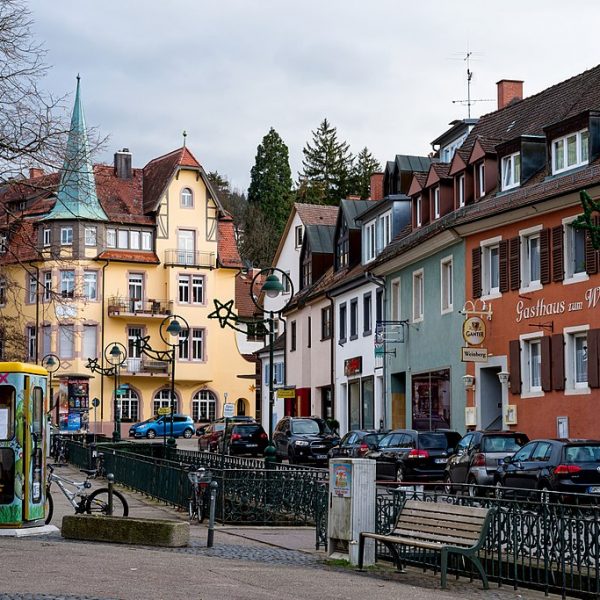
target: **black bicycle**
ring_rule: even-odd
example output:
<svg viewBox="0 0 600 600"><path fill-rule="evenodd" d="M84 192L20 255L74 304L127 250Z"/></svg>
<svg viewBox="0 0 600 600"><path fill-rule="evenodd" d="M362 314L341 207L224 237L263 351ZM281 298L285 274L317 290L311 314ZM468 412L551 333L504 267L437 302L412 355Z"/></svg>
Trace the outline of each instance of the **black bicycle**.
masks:
<svg viewBox="0 0 600 600"><path fill-rule="evenodd" d="M212 479L212 473L203 467L191 467L188 473L188 477L192 485L188 506L188 511L190 520L197 520L199 524L202 523L208 511L210 504L210 489L209 485Z"/></svg>

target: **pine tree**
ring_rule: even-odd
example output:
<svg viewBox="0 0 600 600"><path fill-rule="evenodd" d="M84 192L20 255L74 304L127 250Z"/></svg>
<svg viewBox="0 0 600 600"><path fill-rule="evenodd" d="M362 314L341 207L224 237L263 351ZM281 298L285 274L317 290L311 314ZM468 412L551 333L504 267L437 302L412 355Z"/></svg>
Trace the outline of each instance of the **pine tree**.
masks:
<svg viewBox="0 0 600 600"><path fill-rule="evenodd" d="M282 232L290 211L292 200L292 182L288 148L274 128L271 128L258 147L254 165L251 170L251 180L248 192L248 203L259 206L266 219L274 224L279 236Z"/></svg>
<svg viewBox="0 0 600 600"><path fill-rule="evenodd" d="M352 193L358 195L363 199L368 199L370 196L370 178L372 174L381 170L381 165L373 155L369 151L365 146L357 156L352 171Z"/></svg>
<svg viewBox="0 0 600 600"><path fill-rule="evenodd" d="M316 131L312 132L312 143L308 141L303 151L303 170L299 175L299 186L298 195L301 200L326 204L337 205L341 199L347 196L351 186L351 177L353 158L348 145L345 141L338 141L337 130L325 118Z"/></svg>

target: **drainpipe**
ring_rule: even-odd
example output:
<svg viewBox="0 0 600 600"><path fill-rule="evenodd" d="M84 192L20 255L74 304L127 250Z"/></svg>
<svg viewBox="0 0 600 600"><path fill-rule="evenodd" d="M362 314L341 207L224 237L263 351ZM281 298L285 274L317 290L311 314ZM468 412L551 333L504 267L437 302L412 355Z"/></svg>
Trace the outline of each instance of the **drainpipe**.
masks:
<svg viewBox="0 0 600 600"><path fill-rule="evenodd" d="M329 300L331 307L331 325L330 348L330 360L331 398L332 418L336 419L335 402L335 330L335 310L334 299L327 290L325 297Z"/></svg>
<svg viewBox="0 0 600 600"><path fill-rule="evenodd" d="M386 370L387 356L385 353L385 345L384 348L383 362L382 393L383 400L382 411L383 429L387 428L388 423L387 408L388 403L387 400L387 368ZM386 292L385 279L374 275L370 272L366 272L365 276L367 280L383 290L382 305L382 312L381 316L383 320L385 320L386 298ZM375 336L377 332L377 322L376 324ZM377 301L375 296L375 303Z"/></svg>
<svg viewBox="0 0 600 600"><path fill-rule="evenodd" d="M36 265L32 265L36 270L36 309L35 330L36 334L35 355L35 363L37 364L39 360L40 329L39 327L40 311L40 286L39 267Z"/></svg>
<svg viewBox="0 0 600 600"><path fill-rule="evenodd" d="M105 260L105 264L102 268L102 292L101 337L101 354L102 360L101 364L104 369L104 355L105 333L105 270L109 264L109 260ZM104 376L101 372L100 385L101 385L100 394L100 400L101 398L100 407L101 411L100 412L101 422L103 422L104 410Z"/></svg>

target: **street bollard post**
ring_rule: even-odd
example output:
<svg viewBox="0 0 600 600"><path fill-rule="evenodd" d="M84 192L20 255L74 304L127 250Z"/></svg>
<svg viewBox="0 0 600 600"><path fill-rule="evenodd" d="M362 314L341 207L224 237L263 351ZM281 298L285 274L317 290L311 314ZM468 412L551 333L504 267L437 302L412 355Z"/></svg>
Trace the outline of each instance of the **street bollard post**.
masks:
<svg viewBox="0 0 600 600"><path fill-rule="evenodd" d="M218 482L214 480L209 484L210 494L209 519L207 539L207 547L209 548L213 547L214 539L214 530L215 518L216 502Z"/></svg>
<svg viewBox="0 0 600 600"><path fill-rule="evenodd" d="M107 516L112 516L113 512L113 496L114 474L112 473L107 473L108 487L108 497Z"/></svg>

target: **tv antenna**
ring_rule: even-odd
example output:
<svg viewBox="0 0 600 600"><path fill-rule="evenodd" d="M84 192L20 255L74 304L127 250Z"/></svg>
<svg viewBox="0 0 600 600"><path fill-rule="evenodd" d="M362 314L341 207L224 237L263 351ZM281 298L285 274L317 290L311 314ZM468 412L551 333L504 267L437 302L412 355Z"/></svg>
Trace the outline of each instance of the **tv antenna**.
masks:
<svg viewBox="0 0 600 600"><path fill-rule="evenodd" d="M465 55L460 57L466 63L467 71L467 99L453 100L452 103L457 104L466 105L467 107L468 118L471 119L471 108L472 104L480 102L493 102L495 99L471 99L471 83L473 75L473 72L470 67L470 63L473 57L474 53L467 48L467 51Z"/></svg>

